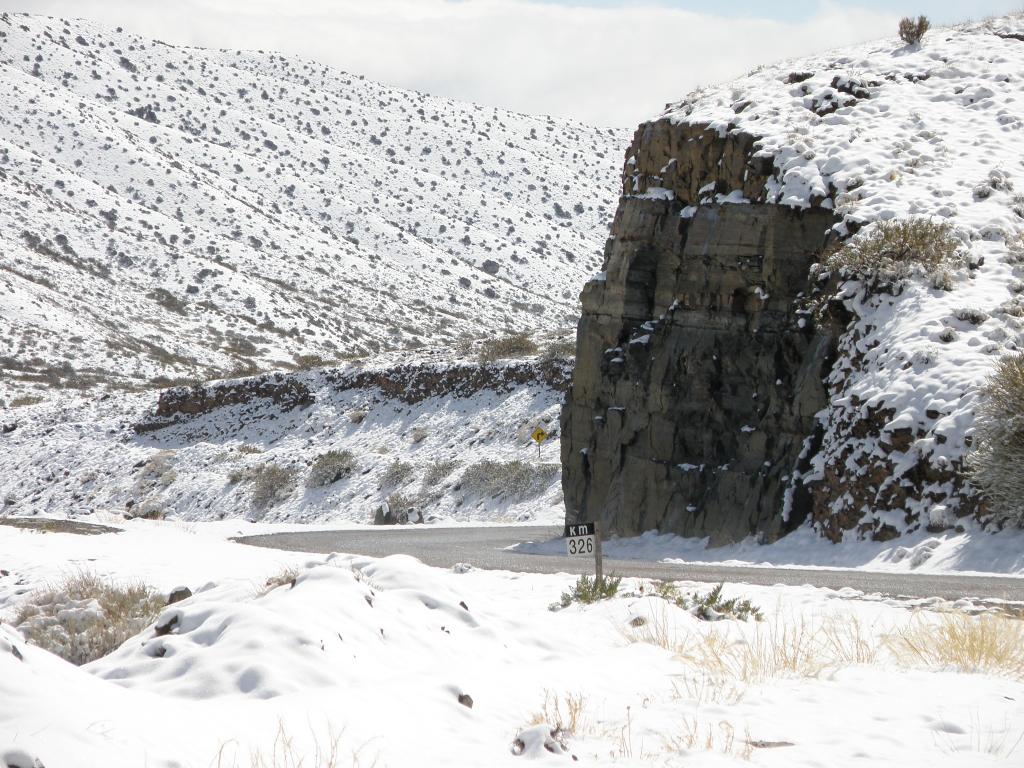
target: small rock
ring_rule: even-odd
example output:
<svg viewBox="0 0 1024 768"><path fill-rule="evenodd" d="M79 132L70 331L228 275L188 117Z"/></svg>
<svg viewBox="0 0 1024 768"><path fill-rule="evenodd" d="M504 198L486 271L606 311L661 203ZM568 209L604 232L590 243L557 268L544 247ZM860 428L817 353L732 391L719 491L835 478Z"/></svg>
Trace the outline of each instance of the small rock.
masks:
<svg viewBox="0 0 1024 768"><path fill-rule="evenodd" d="M0 763L8 768L46 768L41 761L27 753L21 750L11 750L3 753L0 757Z"/></svg>
<svg viewBox="0 0 1024 768"><path fill-rule="evenodd" d="M163 622L157 624L154 628L155 636L159 637L170 634L179 623L180 616L176 613Z"/></svg>
<svg viewBox="0 0 1024 768"><path fill-rule="evenodd" d="M468 708L472 709L474 704L473 700L471 696L467 694L460 694L458 697L458 703Z"/></svg>
<svg viewBox="0 0 1024 768"><path fill-rule="evenodd" d="M469 611L468 605L463 601L460 601L459 606L460 604L460 607L467 611Z"/></svg>
<svg viewBox="0 0 1024 768"><path fill-rule="evenodd" d="M188 587L178 586L171 591L168 598L167 605L171 605L186 599L194 595Z"/></svg>

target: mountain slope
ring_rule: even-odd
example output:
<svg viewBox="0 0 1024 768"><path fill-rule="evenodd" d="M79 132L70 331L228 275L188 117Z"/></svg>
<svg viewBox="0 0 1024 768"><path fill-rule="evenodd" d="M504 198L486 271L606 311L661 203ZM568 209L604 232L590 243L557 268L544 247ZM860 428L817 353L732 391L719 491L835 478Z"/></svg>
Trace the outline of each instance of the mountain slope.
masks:
<svg viewBox="0 0 1024 768"><path fill-rule="evenodd" d="M578 313L577 286L596 269L617 186L615 165L625 138L615 131L470 105L390 88L310 62L265 53L179 48L84 22L3 13L0 26L0 399L47 387L145 386L173 379L208 378L376 351L447 342L507 328L553 328L573 324Z"/></svg>

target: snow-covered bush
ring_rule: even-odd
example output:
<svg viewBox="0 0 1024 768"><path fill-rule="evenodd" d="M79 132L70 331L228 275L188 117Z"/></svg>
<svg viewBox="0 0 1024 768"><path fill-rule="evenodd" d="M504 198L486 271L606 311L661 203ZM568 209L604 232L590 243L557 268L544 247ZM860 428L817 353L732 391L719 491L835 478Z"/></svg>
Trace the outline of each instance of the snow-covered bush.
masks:
<svg viewBox="0 0 1024 768"><path fill-rule="evenodd" d="M423 478L422 484L424 488L429 489L434 488L448 478L459 465L459 461L455 459L441 459L433 462L428 465Z"/></svg>
<svg viewBox="0 0 1024 768"><path fill-rule="evenodd" d="M380 487L392 486L400 484L409 479L414 472L414 466L410 463L396 459L389 464L382 474L379 483Z"/></svg>
<svg viewBox="0 0 1024 768"><path fill-rule="evenodd" d="M956 238L949 223L937 222L924 218L909 218L878 222L863 235L858 235L827 255L824 261L824 267L843 276L864 280L873 288L898 288L902 282L915 273L934 275L959 262L960 241Z"/></svg>
<svg viewBox="0 0 1024 768"><path fill-rule="evenodd" d="M926 16L920 15L916 20L910 17L903 17L899 23L899 35L902 40L909 45L914 45L919 43L930 28L930 22Z"/></svg>
<svg viewBox="0 0 1024 768"><path fill-rule="evenodd" d="M514 500L521 500L540 493L557 474L560 468L558 464L535 464L519 460L503 462L486 459L466 467L460 481L462 489L468 493L483 496L504 498Z"/></svg>
<svg viewBox="0 0 1024 768"><path fill-rule="evenodd" d="M984 490L996 519L1001 524L1010 523L1024 527L1024 352L1003 357L983 390L984 397L976 415L973 452L969 459L973 480Z"/></svg>
<svg viewBox="0 0 1024 768"><path fill-rule="evenodd" d="M252 503L257 509L270 506L286 499L294 487L295 483L295 470L283 467L275 463L268 463L259 467L255 472L253 482Z"/></svg>
<svg viewBox="0 0 1024 768"><path fill-rule="evenodd" d="M13 623L28 641L78 666L107 655L154 620L164 604L162 597L143 584L118 585L92 573L80 573L66 579L58 585L35 592L17 611Z"/></svg>
<svg viewBox="0 0 1024 768"><path fill-rule="evenodd" d="M319 456L314 462L306 481L306 486L313 488L327 486L351 474L356 468L356 461L352 452L347 450L330 451Z"/></svg>
<svg viewBox="0 0 1024 768"><path fill-rule="evenodd" d="M508 335L492 339L487 339L482 342L478 355L481 362L492 362L499 359L524 357L536 354L539 349L527 332L517 332Z"/></svg>

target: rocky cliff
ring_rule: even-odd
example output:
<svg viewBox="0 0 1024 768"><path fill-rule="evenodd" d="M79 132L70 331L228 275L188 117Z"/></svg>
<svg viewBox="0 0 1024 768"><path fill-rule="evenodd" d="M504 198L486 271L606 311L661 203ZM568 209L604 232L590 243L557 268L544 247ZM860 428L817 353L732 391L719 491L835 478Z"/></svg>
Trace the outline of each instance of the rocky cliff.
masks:
<svg viewBox="0 0 1024 768"><path fill-rule="evenodd" d="M772 160L754 156L752 136L681 124L665 118L640 128L630 149L623 195L607 245L605 272L585 287L573 386L563 414L563 486L570 516L599 516L610 530L627 535L655 528L727 542L757 531L774 538L807 516L810 497L800 481L800 456L806 438L814 431L814 415L827 403L823 381L835 351L835 333L811 324L800 297L810 292L808 273L826 242L834 215L819 208L803 211L764 203L762 193ZM716 196L741 188L750 204L715 203Z"/></svg>
<svg viewBox="0 0 1024 768"><path fill-rule="evenodd" d="M567 519L598 518L612 534L630 535L653 529L725 543L753 535L768 542L805 523L834 542L852 536L883 540L922 528L937 531L986 521L986 511L964 473L978 391L1000 354L1024 348L1024 283L1020 279L1024 209L1006 169L1020 165L1011 148L1024 123L1007 109L1022 96L1006 64L1024 60L1020 15L941 31L922 47L887 41L757 71L739 81L693 94L638 130L626 155L621 199L605 250L604 268L583 290L575 374L562 414L563 485ZM947 221L962 244L961 260L938 282L921 273L893 291L875 292L847 274L810 274L826 249L885 220L915 216Z"/></svg>

